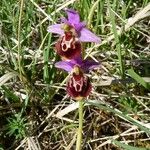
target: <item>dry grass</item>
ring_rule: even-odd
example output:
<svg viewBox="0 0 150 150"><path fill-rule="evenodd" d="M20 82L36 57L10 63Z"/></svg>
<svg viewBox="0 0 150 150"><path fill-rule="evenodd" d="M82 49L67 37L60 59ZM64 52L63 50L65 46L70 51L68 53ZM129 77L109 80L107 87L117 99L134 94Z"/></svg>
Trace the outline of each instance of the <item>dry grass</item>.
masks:
<svg viewBox="0 0 150 150"><path fill-rule="evenodd" d="M150 147L150 90L145 85L149 85L150 79L150 31L150 24L149 20L150 16L150 5L147 0L138 2L128 1L110 1L110 7L108 7L108 1L102 1L85 0L77 1L73 0L67 1L42 1L32 0L24 1L23 5L22 14L19 20L20 10L20 3L12 0L2 0L1 18L0 25L0 35L2 35L0 41L0 103L0 149L14 149L18 150L22 149L37 150L75 150L76 134L78 126L78 103L68 97L65 90L65 85L68 75L54 68L54 63L59 59L53 50L53 46L56 39L54 35L47 33L47 25L56 23L60 17L64 16L63 9L67 7L77 9L81 14L81 18L87 22L90 28L102 38L102 43L97 45L90 44L86 44L86 54L85 58L89 57L96 61L101 62L101 67L93 71L88 74L93 83L93 89L92 93L85 102L84 110L83 133L83 141L82 145L84 150L111 150L134 149L128 145L138 148L145 149ZM24 118L25 134L20 138L15 139L19 133L17 131L10 136L8 132L13 130L16 126L9 127L8 117L16 121L15 115L21 113L21 118ZM128 74L131 67L140 77L137 81L134 74ZM124 77L120 74L120 67L124 67L123 71ZM110 12L113 14L114 20L110 20ZM20 21L20 32L18 32L18 25ZM21 131L21 127L17 126L19 131ZM121 65L119 58L123 60ZM117 42L117 38L119 41L119 47Z"/></svg>

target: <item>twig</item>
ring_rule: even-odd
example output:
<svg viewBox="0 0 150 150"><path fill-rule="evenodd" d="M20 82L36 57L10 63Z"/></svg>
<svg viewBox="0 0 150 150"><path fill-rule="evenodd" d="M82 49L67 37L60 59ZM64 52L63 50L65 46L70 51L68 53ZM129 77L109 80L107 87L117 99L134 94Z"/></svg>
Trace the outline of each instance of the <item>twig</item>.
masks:
<svg viewBox="0 0 150 150"><path fill-rule="evenodd" d="M136 83L136 81L135 80L131 78L123 79L116 79L109 77L108 78L108 79L104 81L99 81L101 82L93 85L98 86L108 86L116 84L127 84ZM144 77L142 78L145 82L150 83L150 77Z"/></svg>

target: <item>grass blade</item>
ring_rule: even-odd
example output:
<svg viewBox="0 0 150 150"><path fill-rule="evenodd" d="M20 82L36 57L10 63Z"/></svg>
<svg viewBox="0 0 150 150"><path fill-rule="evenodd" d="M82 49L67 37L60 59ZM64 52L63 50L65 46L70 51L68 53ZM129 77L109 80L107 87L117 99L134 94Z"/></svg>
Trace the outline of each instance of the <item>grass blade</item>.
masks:
<svg viewBox="0 0 150 150"><path fill-rule="evenodd" d="M5 74L1 77L0 78L0 87L6 83L7 81L16 76L18 75L14 72L10 72Z"/></svg>
<svg viewBox="0 0 150 150"><path fill-rule="evenodd" d="M124 144L116 140L113 140L113 143L122 148L126 150L150 150L150 149L146 148L139 148L127 145L128 144Z"/></svg>
<svg viewBox="0 0 150 150"><path fill-rule="evenodd" d="M115 17L113 12L110 6L110 4L109 0L108 1L108 5L109 11L110 19L112 26L112 32L113 30L115 40L117 52L118 53L118 57L120 68L120 72L122 79L124 76L124 67L122 59L121 50L121 48L119 38L117 31L115 20Z"/></svg>
<svg viewBox="0 0 150 150"><path fill-rule="evenodd" d="M135 73L133 69L130 69L127 71L130 76L140 84L144 87L149 90L150 88L150 84L146 82L145 81L142 77L140 77L136 72Z"/></svg>

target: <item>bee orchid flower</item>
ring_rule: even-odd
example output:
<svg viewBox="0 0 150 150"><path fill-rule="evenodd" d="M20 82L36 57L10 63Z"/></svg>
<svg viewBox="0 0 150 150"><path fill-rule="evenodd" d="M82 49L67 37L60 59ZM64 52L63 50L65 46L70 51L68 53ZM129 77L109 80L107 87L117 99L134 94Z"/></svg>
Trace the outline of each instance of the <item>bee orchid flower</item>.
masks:
<svg viewBox="0 0 150 150"><path fill-rule="evenodd" d="M67 32L70 31L78 38L80 42L91 42L100 43L101 41L102 40L88 29L87 30L86 25L85 23L80 21L80 18L79 13L74 10L70 9L66 9L65 11L66 11L68 18L63 18L62 17L61 22L60 24L50 25L48 28L48 32L49 32L61 35L62 36L64 36L64 34L67 30Z"/></svg>
<svg viewBox="0 0 150 150"><path fill-rule="evenodd" d="M55 67L63 69L68 72L70 73L70 75L67 84L67 91L68 95L77 100L81 100L83 98L87 97L90 93L92 89L92 86L89 78L85 73L89 72L88 71L93 69L99 66L99 63L96 62L91 60L82 60L82 58L80 57L69 61L61 61L56 63L55 66Z"/></svg>

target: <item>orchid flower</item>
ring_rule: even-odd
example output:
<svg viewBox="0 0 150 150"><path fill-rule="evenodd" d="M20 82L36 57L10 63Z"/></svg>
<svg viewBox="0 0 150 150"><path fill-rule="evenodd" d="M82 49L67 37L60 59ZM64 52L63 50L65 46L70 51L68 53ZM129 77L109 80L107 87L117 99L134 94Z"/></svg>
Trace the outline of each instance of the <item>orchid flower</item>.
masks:
<svg viewBox="0 0 150 150"><path fill-rule="evenodd" d="M77 58L69 61L60 61L55 64L55 67L63 69L68 72L70 73L70 75L69 79L67 83L67 91L68 95L69 95L75 99L78 100L82 99L83 97L87 97L90 93L92 89L92 86L89 79L84 73L88 72L88 71L93 69L99 66L99 63L96 62L91 60L82 60L82 58L80 57Z"/></svg>
<svg viewBox="0 0 150 150"><path fill-rule="evenodd" d="M61 19L61 23L59 24L52 25L48 27L48 32L55 33L60 35L63 36L65 31L70 31L80 40L78 41L85 42L92 42L99 43L101 42L100 38L96 36L96 35L86 28L86 24L84 22L80 22L80 17L78 13L74 10L70 9L66 9L66 12L68 16L67 20L66 18Z"/></svg>

